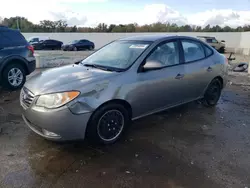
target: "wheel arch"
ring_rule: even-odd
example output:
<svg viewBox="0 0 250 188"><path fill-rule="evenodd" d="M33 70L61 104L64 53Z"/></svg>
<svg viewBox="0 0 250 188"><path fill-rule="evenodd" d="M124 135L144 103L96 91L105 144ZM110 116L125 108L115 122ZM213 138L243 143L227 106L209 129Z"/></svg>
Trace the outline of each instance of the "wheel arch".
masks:
<svg viewBox="0 0 250 188"><path fill-rule="evenodd" d="M223 88L224 82L223 78L220 76L216 76L210 83L215 80L219 80L221 85L221 88Z"/></svg>
<svg viewBox="0 0 250 188"><path fill-rule="evenodd" d="M210 84L215 80L219 80L219 81L221 85L221 89L222 89L224 85L224 81L222 77L221 76L217 76L213 78L207 85L203 92L203 96L204 96Z"/></svg>
<svg viewBox="0 0 250 188"><path fill-rule="evenodd" d="M16 63L20 63L20 65L22 65L27 75L28 71L27 63L22 57L16 56L14 57L8 58L5 60L4 61L1 65L0 68L0 73L4 72L3 71L8 65Z"/></svg>
<svg viewBox="0 0 250 188"><path fill-rule="evenodd" d="M130 104L125 100L121 99L113 99L108 101L107 101L102 104L96 108L94 112L93 111L93 115L95 111L106 105L113 104L119 104L125 107L125 108L128 112L129 113L129 117L132 118L132 108Z"/></svg>

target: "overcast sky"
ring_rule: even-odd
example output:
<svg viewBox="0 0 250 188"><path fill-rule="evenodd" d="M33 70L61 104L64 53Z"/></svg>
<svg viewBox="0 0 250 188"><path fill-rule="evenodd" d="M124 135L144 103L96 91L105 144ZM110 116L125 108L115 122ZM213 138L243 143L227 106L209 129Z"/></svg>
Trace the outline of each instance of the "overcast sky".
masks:
<svg viewBox="0 0 250 188"><path fill-rule="evenodd" d="M39 23L39 21L45 19L54 20L63 19L67 21L69 25L88 26L94 26L101 22L109 24L124 24L137 22L139 25L148 24L159 21L163 22L167 21L171 23L184 24L190 24L203 26L208 24L224 26L227 25L234 27L241 25L250 24L250 0L3 0L0 4L0 17L22 16L27 18L34 23Z"/></svg>

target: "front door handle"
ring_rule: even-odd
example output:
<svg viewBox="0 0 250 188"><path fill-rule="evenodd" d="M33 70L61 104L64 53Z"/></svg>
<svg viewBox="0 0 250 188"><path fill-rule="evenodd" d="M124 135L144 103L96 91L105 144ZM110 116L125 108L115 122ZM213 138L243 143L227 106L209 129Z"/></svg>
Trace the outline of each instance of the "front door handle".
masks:
<svg viewBox="0 0 250 188"><path fill-rule="evenodd" d="M184 74L179 74L174 78L177 79L182 79L184 76Z"/></svg>
<svg viewBox="0 0 250 188"><path fill-rule="evenodd" d="M211 72L212 70L211 66L210 68L209 66L207 69L208 72Z"/></svg>

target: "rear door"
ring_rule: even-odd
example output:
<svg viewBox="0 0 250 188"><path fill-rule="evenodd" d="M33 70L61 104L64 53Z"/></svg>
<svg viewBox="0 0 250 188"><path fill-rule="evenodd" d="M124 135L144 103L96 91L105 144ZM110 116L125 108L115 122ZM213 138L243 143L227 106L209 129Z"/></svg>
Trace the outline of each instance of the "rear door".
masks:
<svg viewBox="0 0 250 188"><path fill-rule="evenodd" d="M80 40L80 48L82 49L86 49L88 47L88 43L87 40Z"/></svg>
<svg viewBox="0 0 250 188"><path fill-rule="evenodd" d="M51 41L51 45L53 49L59 49L61 46L59 42L60 41L52 40Z"/></svg>
<svg viewBox="0 0 250 188"><path fill-rule="evenodd" d="M183 79L184 83L185 81L185 86L182 91L183 96L186 100L186 102L189 101L199 98L202 96L207 85L212 80L213 76L213 68L214 64L212 59L211 57L213 54L213 50L206 46L206 49L204 44L196 40L186 39L182 39L181 42L183 49L183 55L185 63L184 62L185 75Z"/></svg>

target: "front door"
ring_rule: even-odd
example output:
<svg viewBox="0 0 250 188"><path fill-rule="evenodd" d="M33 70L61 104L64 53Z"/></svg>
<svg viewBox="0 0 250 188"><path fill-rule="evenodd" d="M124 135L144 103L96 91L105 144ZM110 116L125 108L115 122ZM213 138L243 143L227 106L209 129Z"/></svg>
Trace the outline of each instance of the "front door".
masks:
<svg viewBox="0 0 250 188"><path fill-rule="evenodd" d="M180 55L179 51L180 45L178 41L170 41L159 44L145 60L144 62L156 61L162 63L162 68L157 70L152 70L144 72L139 72L137 75L137 83L134 91L132 104L133 112L134 117L138 117L149 114L174 105L179 104L182 100L182 91L183 87L185 87L182 81L184 77L184 65L180 63Z"/></svg>

